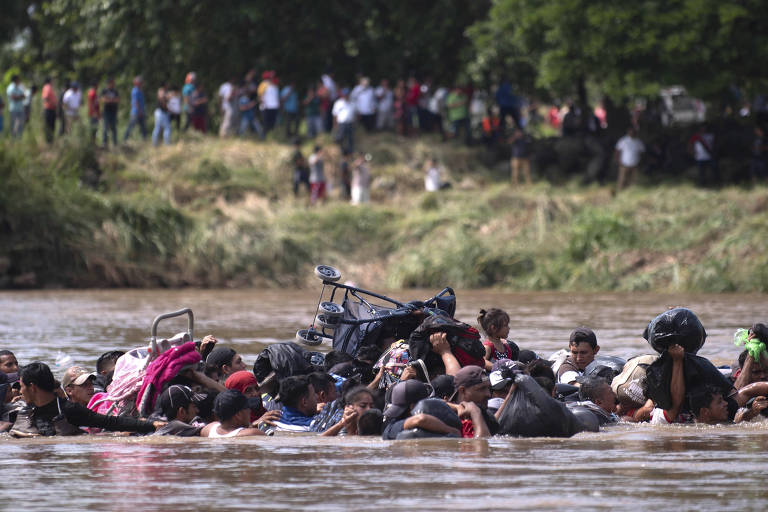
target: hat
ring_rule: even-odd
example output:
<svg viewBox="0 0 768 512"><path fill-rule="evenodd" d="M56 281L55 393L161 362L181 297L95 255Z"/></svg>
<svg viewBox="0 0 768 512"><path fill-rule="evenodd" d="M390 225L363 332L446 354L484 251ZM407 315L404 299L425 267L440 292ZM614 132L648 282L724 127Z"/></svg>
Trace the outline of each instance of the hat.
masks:
<svg viewBox="0 0 768 512"><path fill-rule="evenodd" d="M70 385L83 385L91 378L95 378L97 374L90 372L85 368L78 366L74 366L67 369L61 380L61 387L65 388Z"/></svg>
<svg viewBox="0 0 768 512"><path fill-rule="evenodd" d="M596 336L594 332L590 329L585 327L579 327L573 331L570 335L569 344L576 344L586 342L593 346L597 344Z"/></svg>
<svg viewBox="0 0 768 512"><path fill-rule="evenodd" d="M248 409L249 407L247 398L239 391L235 390L228 390L218 394L214 402L214 412L220 421L225 421L231 418L244 409Z"/></svg>
<svg viewBox="0 0 768 512"><path fill-rule="evenodd" d="M212 350L207 357L205 362L206 366L212 366L220 369L224 365L230 365L236 353L234 349L222 346L218 346Z"/></svg>
<svg viewBox="0 0 768 512"><path fill-rule="evenodd" d="M160 409L165 413L180 407L184 408L188 407L191 402L197 404L205 400L205 395L195 393L192 389L187 386L181 385L173 385L169 387L159 396L157 404Z"/></svg>
<svg viewBox="0 0 768 512"><path fill-rule="evenodd" d="M387 419L392 419L397 418L409 411L410 406L415 404L424 398L428 397L429 393L425 385L418 380L410 379L411 380L402 381L393 386L391 394L391 402L386 408L383 416Z"/></svg>
<svg viewBox="0 0 768 512"><path fill-rule="evenodd" d="M434 395L437 397L448 397L452 395L455 391L454 377L446 374L435 377L431 382L431 384L434 390Z"/></svg>
<svg viewBox="0 0 768 512"><path fill-rule="evenodd" d="M534 360L541 359L534 351L525 349L526 350L520 350L518 356L518 361L525 364L529 363Z"/></svg>
<svg viewBox="0 0 768 512"><path fill-rule="evenodd" d="M490 387L495 390L499 390L505 388L509 383L513 382L513 377L505 377L501 370L497 370L490 372L489 377Z"/></svg>
<svg viewBox="0 0 768 512"><path fill-rule="evenodd" d="M485 373L484 369L478 366L472 365L464 367L455 374L454 378L455 386L458 391L459 386L467 388L482 383L488 383L488 377Z"/></svg>
<svg viewBox="0 0 768 512"><path fill-rule="evenodd" d="M258 382L255 376L250 372L243 370L231 374L226 380L224 384L227 389L234 389L244 393L246 388L253 385L258 386Z"/></svg>
<svg viewBox="0 0 768 512"><path fill-rule="evenodd" d="M519 369L518 361L509 360L511 359L503 358L505 359L500 359L493 363L491 370L491 372L502 371L505 369Z"/></svg>

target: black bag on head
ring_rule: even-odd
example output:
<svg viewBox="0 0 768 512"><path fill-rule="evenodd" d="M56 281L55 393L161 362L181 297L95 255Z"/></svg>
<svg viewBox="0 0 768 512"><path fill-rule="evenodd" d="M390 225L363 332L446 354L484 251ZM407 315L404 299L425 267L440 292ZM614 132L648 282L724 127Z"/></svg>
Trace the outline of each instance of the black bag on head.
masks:
<svg viewBox="0 0 768 512"><path fill-rule="evenodd" d="M420 359L425 360L432 348L428 338L435 332L445 332L452 349L459 348L469 356L475 358L484 358L485 350L480 339L480 335L476 329L467 324L454 319L441 310L432 309L430 314L411 334L409 338L409 350L412 360Z"/></svg>
<svg viewBox="0 0 768 512"><path fill-rule="evenodd" d="M686 308L675 308L664 312L653 319L643 332L643 336L657 353L664 353L671 345L678 344L687 352L695 355L703 345L706 338L706 331L697 316L690 310Z"/></svg>
<svg viewBox="0 0 768 512"><path fill-rule="evenodd" d="M542 387L530 376L518 373L515 377L516 388L499 419L500 429L499 434L526 437L570 437L583 430L582 424L564 404L556 400L546 393Z"/></svg>
<svg viewBox="0 0 768 512"><path fill-rule="evenodd" d="M438 398L426 398L417 403L411 413L412 415L427 414L436 417L448 426L461 430L461 421L457 415L446 402ZM433 432L420 428L416 428L400 432L397 436L397 440L408 439L431 438L444 437L456 437L455 435Z"/></svg>
<svg viewBox="0 0 768 512"><path fill-rule="evenodd" d="M277 378L281 380L286 377L310 373L315 369L308 360L307 351L297 344L293 342L287 342L283 343L277 343L270 345L259 354L254 364L253 372L260 384L273 370Z"/></svg>

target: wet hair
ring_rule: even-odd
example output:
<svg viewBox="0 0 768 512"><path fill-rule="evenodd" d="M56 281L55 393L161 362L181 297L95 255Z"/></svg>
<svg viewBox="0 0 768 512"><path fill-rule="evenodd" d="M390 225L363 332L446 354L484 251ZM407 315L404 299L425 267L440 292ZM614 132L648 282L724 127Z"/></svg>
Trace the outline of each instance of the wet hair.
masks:
<svg viewBox="0 0 768 512"><path fill-rule="evenodd" d="M700 414L702 408L708 408L711 404L713 400L718 394L722 396L722 392L719 388L709 385L704 385L691 391L688 396L688 404L690 412L697 416Z"/></svg>
<svg viewBox="0 0 768 512"><path fill-rule="evenodd" d="M383 429L383 415L381 410L373 408L375 409L370 409L363 413L358 420L358 435L363 436L381 436Z"/></svg>
<svg viewBox="0 0 768 512"><path fill-rule="evenodd" d="M0 357L9 356L13 356L15 357L14 353L9 350L2 349L4 350L0 350Z"/></svg>
<svg viewBox="0 0 768 512"><path fill-rule="evenodd" d="M20 373L20 380L26 385L34 384L38 387L46 391L53 392L56 387L56 382L49 366L41 362L33 362L21 368Z"/></svg>
<svg viewBox="0 0 768 512"><path fill-rule="evenodd" d="M326 372L339 363L350 362L354 360L353 356L341 351L331 350L326 355L324 361L324 367Z"/></svg>
<svg viewBox="0 0 768 512"><path fill-rule="evenodd" d="M555 388L555 381L547 377L542 376L538 376L533 379L546 391L548 395L552 396L553 392Z"/></svg>
<svg viewBox="0 0 768 512"><path fill-rule="evenodd" d="M373 345L367 345L360 348L357 355L356 359L359 361L374 363L377 361L381 354L381 350L377 347Z"/></svg>
<svg viewBox="0 0 768 512"><path fill-rule="evenodd" d="M509 323L510 317L505 311L497 308L490 308L489 310L481 309L478 314L477 321L485 333L490 335L489 331L499 327L505 323Z"/></svg>
<svg viewBox="0 0 768 512"><path fill-rule="evenodd" d="M284 379L280 382L279 393L280 402L285 406L296 408L300 400L304 397L308 395L310 382L308 376L292 376Z"/></svg>
<svg viewBox="0 0 768 512"><path fill-rule="evenodd" d="M103 353L98 359L96 365L96 370L99 375L108 363L115 363L125 352L117 350L114 350Z"/></svg>
<svg viewBox="0 0 768 512"><path fill-rule="evenodd" d="M196 403L198 407L199 413L199 417L203 419L207 424L213 417L213 407L215 399L218 395L220 391L209 391L203 400Z"/></svg>
<svg viewBox="0 0 768 512"><path fill-rule="evenodd" d="M554 382L556 380L555 375L551 367L544 360L540 359L536 359L527 364L524 368L524 372L534 378L542 377L547 378Z"/></svg>
<svg viewBox="0 0 768 512"><path fill-rule="evenodd" d="M329 390L329 388L334 387L336 382L334 378L327 374L322 372L315 372L308 375L308 381L313 387L316 392L325 391Z"/></svg>
<svg viewBox="0 0 768 512"><path fill-rule="evenodd" d="M360 399L363 394L367 394L371 399L375 401L374 395L371 390L364 386L356 386L345 393L344 397L344 401L345 405L353 404L355 402Z"/></svg>
<svg viewBox="0 0 768 512"><path fill-rule="evenodd" d="M593 400L599 397L600 392L604 389L604 386L610 386L604 379L597 377L586 377L581 379L579 391L579 400Z"/></svg>

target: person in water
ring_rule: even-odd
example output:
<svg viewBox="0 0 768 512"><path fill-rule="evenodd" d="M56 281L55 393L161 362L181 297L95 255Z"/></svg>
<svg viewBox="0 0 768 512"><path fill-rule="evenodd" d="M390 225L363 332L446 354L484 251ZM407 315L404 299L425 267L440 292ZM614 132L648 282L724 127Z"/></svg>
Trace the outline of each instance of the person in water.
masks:
<svg viewBox="0 0 768 512"><path fill-rule="evenodd" d="M64 375L61 380L61 387L70 401L87 406L94 394L94 381L97 375L80 366L72 366L66 370Z"/></svg>
<svg viewBox="0 0 768 512"><path fill-rule="evenodd" d="M275 424L278 431L307 432L311 430L311 424L317 412L317 395L307 376L292 376L284 379L280 382L279 399L282 404L281 417Z"/></svg>
<svg viewBox="0 0 768 512"><path fill-rule="evenodd" d="M168 421L168 424L157 430L154 435L172 435L184 437L199 436L205 424L201 422L197 422L199 411L198 405L205 399L204 395L194 393L191 388L181 385L171 385L158 397L157 408L164 420Z"/></svg>
<svg viewBox="0 0 768 512"><path fill-rule="evenodd" d="M248 403L248 399L239 390L227 390L219 393L214 401L214 412L219 421L212 422L204 427L200 433L200 437L221 438L252 436L262 436L266 434L258 428L250 427L250 416L251 410Z"/></svg>
<svg viewBox="0 0 768 512"><path fill-rule="evenodd" d="M496 434L500 428L499 424L495 417L487 412L488 401L491 397L489 379L484 370L478 366L470 365L462 368L454 377L456 390L455 401L456 407L455 409L461 420L462 429L461 436L467 438L489 437Z"/></svg>
<svg viewBox="0 0 768 512"><path fill-rule="evenodd" d="M419 401L429 396L429 392L424 384L414 379L398 382L392 387L390 404L386 407L383 413L384 427L382 434L382 440L394 440L401 431L419 428L432 432L448 434L459 436L460 432L455 428L451 427L435 416L423 413L411 416L411 412Z"/></svg>
<svg viewBox="0 0 768 512"><path fill-rule="evenodd" d="M209 377L222 383L232 374L238 371L242 371L247 370L241 356L233 348L217 346L207 356L205 362L206 365L205 374Z"/></svg>
<svg viewBox="0 0 768 512"><path fill-rule="evenodd" d="M107 416L95 413L83 405L59 397L54 393L57 384L49 367L42 362L33 362L20 369L21 394L28 407L19 411L11 433L19 437L66 435L76 435L86 433L79 427L96 427L106 430L145 433L150 433L163 426L164 422L156 422L146 421L126 416Z"/></svg>
<svg viewBox="0 0 768 512"><path fill-rule="evenodd" d="M491 371L493 363L502 359L517 360L520 351L518 346L514 342L507 339L510 330L509 326L510 318L506 312L497 308L492 308L487 311L485 309L481 309L477 318L479 324L488 337L483 343L485 350L485 367L486 371Z"/></svg>
<svg viewBox="0 0 768 512"><path fill-rule="evenodd" d="M581 376L588 365L593 361L600 348L597 343L596 334L590 329L585 327L581 327L576 329L571 333L569 341L569 348L570 354L560 366L557 373L558 382L566 384L578 385L577 378Z"/></svg>
<svg viewBox="0 0 768 512"><path fill-rule="evenodd" d="M19 369L19 365L14 353L8 350L0 350L0 371L7 374L14 374L18 373Z"/></svg>
<svg viewBox="0 0 768 512"><path fill-rule="evenodd" d="M374 409L374 396L370 389L364 386L357 386L346 393L344 397L345 408L341 419L322 434L324 436L334 436L340 433L348 435L358 435L358 420L369 410Z"/></svg>

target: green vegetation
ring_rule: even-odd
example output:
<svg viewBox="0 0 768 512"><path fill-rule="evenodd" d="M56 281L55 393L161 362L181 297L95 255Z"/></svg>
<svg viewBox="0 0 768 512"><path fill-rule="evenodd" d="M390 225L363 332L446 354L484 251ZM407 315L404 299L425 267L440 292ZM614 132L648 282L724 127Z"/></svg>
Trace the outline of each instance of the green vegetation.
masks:
<svg viewBox="0 0 768 512"><path fill-rule="evenodd" d="M609 187L582 187L571 183L515 188L507 183L506 169L483 166L481 152L427 138L408 141L384 135L362 140L373 155L372 205L357 207L338 200L336 189L327 203L310 209L304 196L295 200L291 191L290 147L282 144L193 138L167 148L128 146L114 153L103 152L75 139L58 141L52 150L30 140L0 145L0 287L184 286L302 286L314 284L311 270L318 262L339 266L348 278L372 287L495 287L518 290L768 291L768 188L706 190L687 185L638 186L614 197ZM424 194L421 167L426 155L436 155L447 170L454 187L439 194ZM337 149L325 140L331 162L338 157Z"/></svg>

